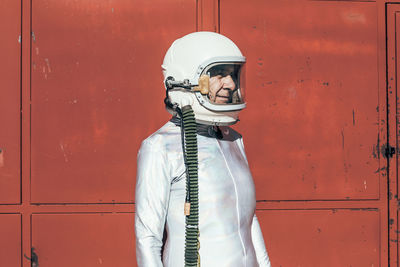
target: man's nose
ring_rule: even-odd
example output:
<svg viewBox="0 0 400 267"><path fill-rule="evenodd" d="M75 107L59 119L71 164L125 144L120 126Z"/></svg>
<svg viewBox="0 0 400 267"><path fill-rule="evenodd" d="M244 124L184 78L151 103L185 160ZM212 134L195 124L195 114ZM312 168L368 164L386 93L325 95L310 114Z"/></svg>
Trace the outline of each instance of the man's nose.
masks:
<svg viewBox="0 0 400 267"><path fill-rule="evenodd" d="M222 81L223 85L223 88L229 88L229 89L233 90L235 85L233 80L231 76L232 75L226 75L228 76L224 76L221 81Z"/></svg>

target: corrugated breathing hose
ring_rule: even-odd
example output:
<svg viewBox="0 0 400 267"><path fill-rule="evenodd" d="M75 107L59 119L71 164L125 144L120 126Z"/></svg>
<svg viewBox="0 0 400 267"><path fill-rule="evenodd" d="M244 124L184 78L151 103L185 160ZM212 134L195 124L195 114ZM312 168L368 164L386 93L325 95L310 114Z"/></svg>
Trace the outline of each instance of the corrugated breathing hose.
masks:
<svg viewBox="0 0 400 267"><path fill-rule="evenodd" d="M186 216L185 255L185 267L196 267L200 266L200 259L199 250L200 246L199 237L199 200L198 177L198 157L197 136L196 123L194 113L190 105L184 107L178 112L181 117L182 145L186 170L186 195L184 212Z"/></svg>

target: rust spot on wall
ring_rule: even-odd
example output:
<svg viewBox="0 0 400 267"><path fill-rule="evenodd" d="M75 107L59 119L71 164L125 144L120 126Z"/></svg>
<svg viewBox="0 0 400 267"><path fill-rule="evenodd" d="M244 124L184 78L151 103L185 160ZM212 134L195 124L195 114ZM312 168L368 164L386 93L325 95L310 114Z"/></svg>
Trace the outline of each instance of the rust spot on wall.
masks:
<svg viewBox="0 0 400 267"><path fill-rule="evenodd" d="M373 149L372 154L374 158L380 159L380 148L379 150L380 143L379 132L377 136L377 141L376 145L373 146Z"/></svg>
<svg viewBox="0 0 400 267"><path fill-rule="evenodd" d="M378 173L378 172L386 170L386 167L382 167L382 168L376 170L374 173Z"/></svg>
<svg viewBox="0 0 400 267"><path fill-rule="evenodd" d="M4 166L4 154L3 149L0 148L0 168Z"/></svg>
<svg viewBox="0 0 400 267"><path fill-rule="evenodd" d="M342 149L344 149L344 135L343 128L341 129L342 143Z"/></svg>

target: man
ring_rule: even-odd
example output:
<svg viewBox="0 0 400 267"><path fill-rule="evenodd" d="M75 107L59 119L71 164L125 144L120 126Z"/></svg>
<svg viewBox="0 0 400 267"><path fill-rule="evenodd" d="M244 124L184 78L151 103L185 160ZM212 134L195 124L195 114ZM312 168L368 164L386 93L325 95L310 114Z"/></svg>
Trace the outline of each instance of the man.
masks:
<svg viewBox="0 0 400 267"><path fill-rule="evenodd" d="M138 168L135 199L136 203L135 225L137 262L139 267L179 267L188 266L217 267L270 267L270 262L265 246L259 223L255 214L255 187L248 165L241 135L227 126L238 122L238 113L245 107L244 94L244 67L245 59L236 45L229 39L219 34L210 32L195 32L187 35L175 41L167 52L162 65L166 90L165 105L174 118L143 142L138 155ZM162 254L164 228L168 234Z"/></svg>

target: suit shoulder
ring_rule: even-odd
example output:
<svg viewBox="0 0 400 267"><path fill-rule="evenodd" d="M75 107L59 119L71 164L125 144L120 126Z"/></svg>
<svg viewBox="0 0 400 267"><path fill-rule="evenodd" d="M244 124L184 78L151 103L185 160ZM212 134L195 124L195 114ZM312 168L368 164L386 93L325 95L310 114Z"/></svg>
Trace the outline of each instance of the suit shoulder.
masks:
<svg viewBox="0 0 400 267"><path fill-rule="evenodd" d="M169 121L168 122L155 132L142 141L141 148L149 148L155 150L162 149L160 150L165 150L168 144L172 142L173 141L180 140L180 127L176 126L176 125Z"/></svg>

